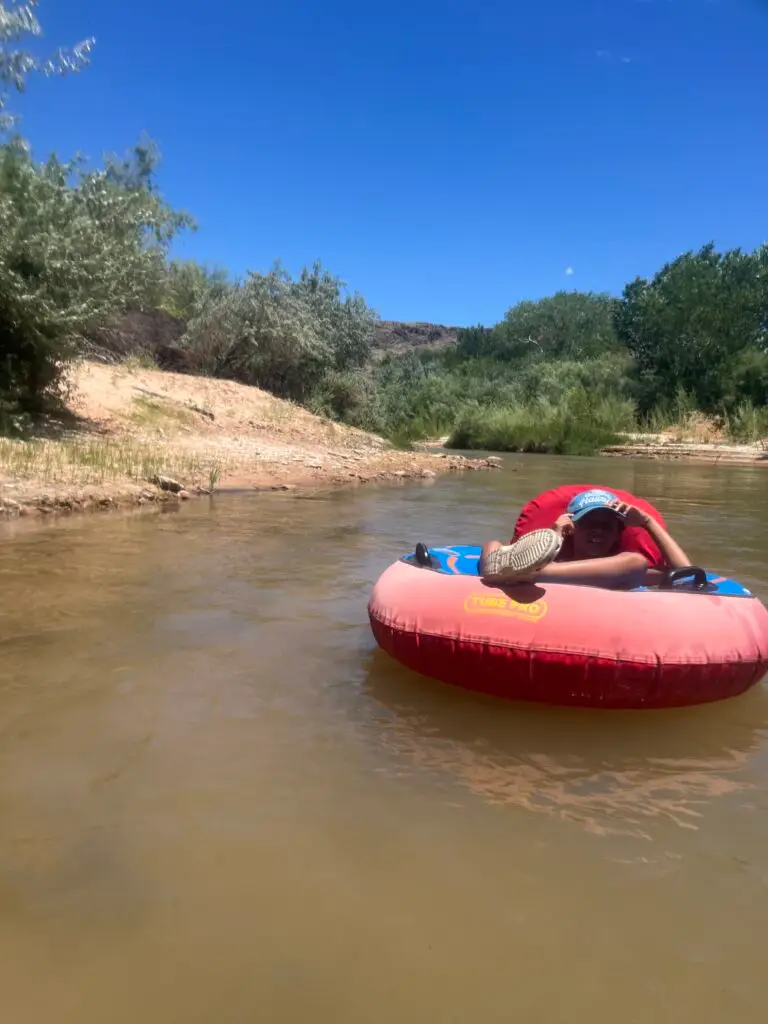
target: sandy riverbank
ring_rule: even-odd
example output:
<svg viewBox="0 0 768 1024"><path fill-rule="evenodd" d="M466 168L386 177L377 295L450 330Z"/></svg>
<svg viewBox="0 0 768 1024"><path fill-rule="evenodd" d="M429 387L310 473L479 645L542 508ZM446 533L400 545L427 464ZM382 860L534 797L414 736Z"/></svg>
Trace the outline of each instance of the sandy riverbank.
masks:
<svg viewBox="0 0 768 1024"><path fill-rule="evenodd" d="M702 440L694 436L688 437L672 430L662 434L629 434L623 443L607 447L600 453L606 456L669 460L696 461L700 462L764 466L768 469L768 439L750 444L737 444L714 438ZM448 440L446 436L421 443L417 447L426 449L444 447Z"/></svg>
<svg viewBox="0 0 768 1024"><path fill-rule="evenodd" d="M660 434L636 434L627 436L622 444L610 446L602 451L606 456L629 457L651 459L693 461L713 463L751 465L768 467L768 439L750 444L737 444L714 437L703 440L671 432Z"/></svg>
<svg viewBox="0 0 768 1024"><path fill-rule="evenodd" d="M258 389L232 382L159 371L84 362L70 372L69 422L52 426L46 437L30 441L0 440L0 514L17 515L63 511L86 511L180 500L226 489L287 490L361 484L385 480L431 479L440 473L495 468L496 460L468 459L449 453L401 452L379 437L313 415L306 410Z"/></svg>

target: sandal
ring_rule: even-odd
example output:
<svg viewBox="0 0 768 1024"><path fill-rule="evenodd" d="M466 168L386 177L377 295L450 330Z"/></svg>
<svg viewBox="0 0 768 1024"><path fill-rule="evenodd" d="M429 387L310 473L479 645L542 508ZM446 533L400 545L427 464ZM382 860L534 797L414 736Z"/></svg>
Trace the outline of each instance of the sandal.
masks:
<svg viewBox="0 0 768 1024"><path fill-rule="evenodd" d="M560 534L553 529L540 529L526 534L514 543L510 545L503 546L489 553L485 560L482 577L498 577L506 583L513 582L525 582L534 576L536 572L554 560L560 550L562 541Z"/></svg>

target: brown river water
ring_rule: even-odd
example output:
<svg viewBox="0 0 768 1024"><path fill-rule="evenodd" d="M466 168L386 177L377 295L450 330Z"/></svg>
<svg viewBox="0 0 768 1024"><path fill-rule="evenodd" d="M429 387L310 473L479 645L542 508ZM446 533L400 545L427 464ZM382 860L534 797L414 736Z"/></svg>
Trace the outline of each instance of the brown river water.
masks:
<svg viewBox="0 0 768 1024"><path fill-rule="evenodd" d="M682 711L611 713L506 704L453 690L409 673L374 649L365 606L376 575L419 539L436 544L508 536L522 502L556 483L585 481L627 488L656 502L694 560L742 580L768 602L767 471L635 461L508 457L505 471L315 495L229 495L185 505L178 512L0 527L0 1019L9 1024L237 1024L318 1021L334 1024L537 1024L752 1024L768 1018L768 693L762 686L730 702Z"/></svg>

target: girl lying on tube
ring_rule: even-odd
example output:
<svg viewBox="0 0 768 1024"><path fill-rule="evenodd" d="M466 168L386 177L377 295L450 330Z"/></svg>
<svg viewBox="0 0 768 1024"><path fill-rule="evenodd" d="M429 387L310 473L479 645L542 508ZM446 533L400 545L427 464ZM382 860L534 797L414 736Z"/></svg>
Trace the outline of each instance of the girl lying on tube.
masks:
<svg viewBox="0 0 768 1024"><path fill-rule="evenodd" d="M478 568L479 574L489 583L505 584L539 582L560 582L620 589L659 584L668 570L690 566L688 556L672 537L654 518L638 508L624 503L609 490L585 490L571 499L565 513L557 518L551 529L532 531L509 546L497 540L488 541L483 546ZM664 559L664 565L652 567L645 555L632 551L622 551L620 542L623 530L631 526L644 528L657 545Z"/></svg>

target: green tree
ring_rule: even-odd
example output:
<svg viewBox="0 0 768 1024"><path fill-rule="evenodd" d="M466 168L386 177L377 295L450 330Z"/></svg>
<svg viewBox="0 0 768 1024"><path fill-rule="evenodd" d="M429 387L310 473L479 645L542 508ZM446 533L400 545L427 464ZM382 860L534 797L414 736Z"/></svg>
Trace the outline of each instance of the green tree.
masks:
<svg viewBox="0 0 768 1024"><path fill-rule="evenodd" d="M739 355L726 369L724 388L724 405L730 410L745 402L757 407L768 407L768 351L750 347L743 350Z"/></svg>
<svg viewBox="0 0 768 1024"><path fill-rule="evenodd" d="M47 58L40 58L24 46L25 38L42 36L42 28L34 12L40 0L29 0L25 3L0 3L0 130L8 130L18 119L7 111L7 106L11 90L21 93L24 89L28 74L36 72L48 76L56 74L61 75L81 70L88 62L94 39L86 39L69 50L59 49Z"/></svg>
<svg viewBox="0 0 768 1024"><path fill-rule="evenodd" d="M523 301L509 309L503 321L494 329L488 343L486 354L505 359L552 358L589 359L617 349L618 345L614 324L615 300L606 294L560 291L552 296L536 301Z"/></svg>
<svg viewBox="0 0 768 1024"><path fill-rule="evenodd" d="M346 284L323 268L318 260L311 268L303 268L298 281L292 286L293 292L305 302L310 311L317 330L331 350L334 369L341 372L364 365L370 355L376 314L357 293L345 295Z"/></svg>
<svg viewBox="0 0 768 1024"><path fill-rule="evenodd" d="M78 336L131 305L143 305L157 294L165 269L167 247L178 230L192 224L187 215L173 211L158 193L153 178L158 155L151 141L136 146L126 158L109 157L101 170L88 170L80 158L63 164L53 155L43 164L34 163L28 144L16 135L0 147L0 417L4 422L21 414L37 413L60 392L63 369L76 352ZM0 130L7 131L17 120L7 109L11 91L23 92L29 73L62 74L81 70L87 63L94 40L86 40L70 50L60 49L47 58L38 57L25 44L43 34L35 13L37 0L24 3L0 3Z"/></svg>
<svg viewBox="0 0 768 1024"><path fill-rule="evenodd" d="M699 409L708 412L719 412L724 403L740 400L737 367L744 365L746 390L754 388L754 369L747 371L748 351L756 353L751 362L760 362L759 353L766 353L768 334L768 245L748 254L736 249L719 254L711 243L696 252L687 252L663 267L650 281L639 278L626 286L615 316L616 332L634 358L637 369L641 412L673 400L680 389L692 395Z"/></svg>
<svg viewBox="0 0 768 1024"><path fill-rule="evenodd" d="M0 392L6 411L37 412L57 394L66 362L76 354L78 336L112 315L131 306L141 306L156 292L165 270L166 250L178 230L192 223L186 214L174 212L156 191L152 177L157 155L150 144L140 145L124 159L109 158L102 170L86 170L81 161L62 163L53 155L43 164L35 163L26 146L15 140L0 148Z"/></svg>
<svg viewBox="0 0 768 1024"><path fill-rule="evenodd" d="M457 336L456 354L461 358L474 358L488 355L493 349L493 329L480 325L472 327L458 329Z"/></svg>
<svg viewBox="0 0 768 1024"><path fill-rule="evenodd" d="M232 286L227 271L219 268L211 269L192 260L173 260L168 263L162 286L162 292L159 298L159 306L175 317L185 321L189 321L202 314L208 306L221 300L229 291Z"/></svg>

